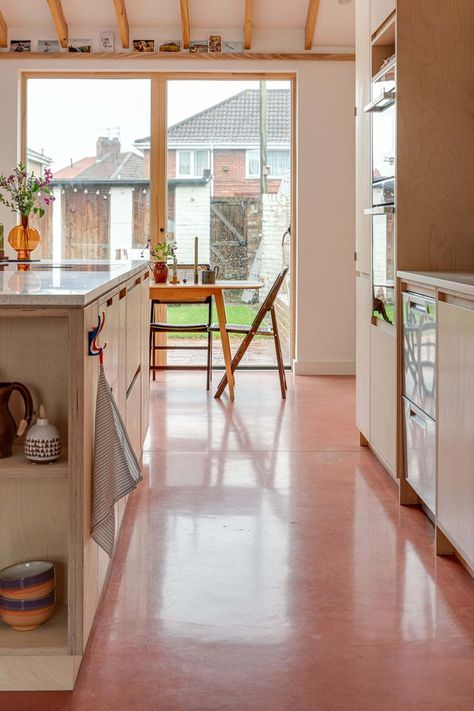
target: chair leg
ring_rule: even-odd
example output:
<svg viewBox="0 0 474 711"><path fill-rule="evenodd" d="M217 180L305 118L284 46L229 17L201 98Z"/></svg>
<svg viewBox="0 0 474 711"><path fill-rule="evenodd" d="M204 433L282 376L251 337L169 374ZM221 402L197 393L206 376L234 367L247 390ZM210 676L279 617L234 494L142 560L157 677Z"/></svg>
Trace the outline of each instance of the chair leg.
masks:
<svg viewBox="0 0 474 711"><path fill-rule="evenodd" d="M275 312L273 307L270 309L271 315L274 341L277 361L279 374L281 393L283 399L286 399L286 394L287 386L282 353L278 329L277 321Z"/></svg>
<svg viewBox="0 0 474 711"><path fill-rule="evenodd" d="M250 344L255 334L255 330L251 330L245 337L241 343L235 355L232 360L231 367L232 372L234 372L238 366ZM220 382L216 391L215 396L217 399L221 396L225 389L227 385L227 374L225 373Z"/></svg>
<svg viewBox="0 0 474 711"><path fill-rule="evenodd" d="M208 333L207 363L207 386L206 388L208 392L210 388L211 379L212 375L212 335L210 331Z"/></svg>

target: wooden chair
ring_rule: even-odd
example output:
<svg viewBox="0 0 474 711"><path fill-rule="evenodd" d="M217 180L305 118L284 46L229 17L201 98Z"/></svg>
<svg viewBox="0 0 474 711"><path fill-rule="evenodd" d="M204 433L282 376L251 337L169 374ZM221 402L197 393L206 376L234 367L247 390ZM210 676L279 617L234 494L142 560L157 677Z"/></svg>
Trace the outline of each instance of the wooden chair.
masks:
<svg viewBox="0 0 474 711"><path fill-rule="evenodd" d="M209 329L212 322L212 297L208 296L201 299L197 298L187 301L154 299L151 303L150 328L150 369L154 381L156 371L167 369L177 370L192 369L200 370L207 369L207 390L209 390L212 377L212 335ZM187 324L170 324L166 322L155 321L155 307L161 305L174 305L177 304L208 304L208 322ZM204 366L156 365L156 352L165 350L207 350L207 364ZM155 336L160 333L181 334L188 333L192 334L199 333L207 334L207 345L157 345ZM194 265L184 265L177 265L179 281L187 280L190 284L194 282ZM200 264L199 269L210 269L209 264Z"/></svg>
<svg viewBox="0 0 474 711"><path fill-rule="evenodd" d="M228 333L244 334L245 336L232 360L232 372L235 371L243 357L255 335L259 335L273 337L274 341L280 384L282 399L286 398L287 385L276 316L274 304L277 295L282 285L289 268L285 268L277 277L255 317L251 325L241 325L227 324L226 329ZM227 374L224 374L218 386L215 397L221 396L227 384ZM262 326L262 322L268 313L270 313L272 325L271 327ZM219 330L218 324L212 324L208 330L213 332Z"/></svg>

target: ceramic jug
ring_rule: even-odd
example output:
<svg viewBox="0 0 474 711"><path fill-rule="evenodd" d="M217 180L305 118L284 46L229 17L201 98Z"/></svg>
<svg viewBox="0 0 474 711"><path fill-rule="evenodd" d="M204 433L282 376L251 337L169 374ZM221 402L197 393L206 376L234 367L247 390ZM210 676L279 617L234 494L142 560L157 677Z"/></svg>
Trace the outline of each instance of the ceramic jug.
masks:
<svg viewBox="0 0 474 711"><path fill-rule="evenodd" d="M33 403L31 395L25 385L17 382L0 382L0 458L4 458L12 456L12 450L15 437L24 433L31 420L33 412ZM17 426L9 408L9 404L10 396L14 391L18 391L22 397L24 404L25 411L24 416L18 426Z"/></svg>

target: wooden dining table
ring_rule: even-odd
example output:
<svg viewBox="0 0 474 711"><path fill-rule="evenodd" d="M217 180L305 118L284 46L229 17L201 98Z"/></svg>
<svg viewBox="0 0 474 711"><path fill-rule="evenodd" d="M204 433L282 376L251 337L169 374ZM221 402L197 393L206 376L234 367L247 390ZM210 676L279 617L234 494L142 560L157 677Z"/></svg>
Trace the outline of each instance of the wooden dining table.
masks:
<svg viewBox="0 0 474 711"><path fill-rule="evenodd" d="M257 290L263 287L263 282L255 281L220 280L213 284L191 283L183 283L173 284L168 282L160 284L150 281L150 299L153 300L185 302L194 302L198 299L202 299L212 296L215 301L222 347L223 354L229 389L230 400L234 400L234 390L235 382L231 367L232 357L229 335L226 329L227 320L224 296L223 292L227 290Z"/></svg>

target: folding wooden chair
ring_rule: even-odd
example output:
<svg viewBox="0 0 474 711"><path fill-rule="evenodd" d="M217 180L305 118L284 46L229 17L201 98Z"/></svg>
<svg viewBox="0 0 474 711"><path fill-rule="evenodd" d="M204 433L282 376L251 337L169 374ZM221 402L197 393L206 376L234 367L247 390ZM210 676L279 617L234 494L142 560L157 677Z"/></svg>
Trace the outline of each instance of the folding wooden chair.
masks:
<svg viewBox="0 0 474 711"><path fill-rule="evenodd" d="M280 382L281 394L284 400L286 396L287 385L276 316L274 304L277 295L282 285L289 268L285 268L277 277L255 317L251 325L239 325L227 324L226 329L228 333L244 334L245 336L232 360L232 372L235 371L243 357L255 335L259 335L273 337L274 341ZM227 374L224 374L218 386L215 396L217 398L221 396L227 384ZM265 317L269 312L271 316L272 326L268 327L261 325ZM218 324L212 324L208 331L214 332L219 330Z"/></svg>
<svg viewBox="0 0 474 711"><path fill-rule="evenodd" d="M201 299L197 298L185 301L175 300L162 300L154 299L151 303L150 330L150 370L153 374L154 381L156 370L171 369L175 370L194 369L207 369L207 390L209 390L212 377L212 335L209 329L212 322L212 296ZM155 321L155 307L159 305L174 305L177 304L208 304L208 317L207 322L191 324L173 324ZM172 366L156 365L156 352L164 350L207 350L207 366L182 366L178 365ZM207 334L207 345L156 345L156 335L159 333L181 334L186 333L202 333ZM186 278L189 283L193 283L194 277L194 265L177 264L177 268L180 281ZM209 264L200 264L199 269L210 269Z"/></svg>

